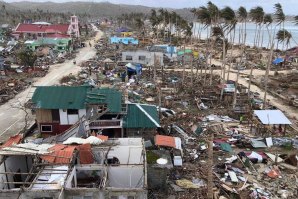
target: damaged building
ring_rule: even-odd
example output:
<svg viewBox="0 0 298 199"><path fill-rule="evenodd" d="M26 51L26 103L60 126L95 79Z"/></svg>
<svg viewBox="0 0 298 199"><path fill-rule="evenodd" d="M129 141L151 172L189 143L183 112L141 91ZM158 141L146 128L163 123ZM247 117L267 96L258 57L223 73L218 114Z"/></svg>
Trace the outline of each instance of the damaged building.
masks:
<svg viewBox="0 0 298 199"><path fill-rule="evenodd" d="M147 198L147 174L144 141L140 138L127 138L111 139L107 140L101 136L97 137L92 136L86 139L71 137L61 143L48 143L34 144L33 142L25 143L18 143L22 141L14 137L10 138L0 149L1 160L0 165L0 198L15 199L15 198L26 199L38 199L42 198L53 199L102 199L106 198L113 199L140 199ZM85 140L84 144L81 143Z"/></svg>
<svg viewBox="0 0 298 199"><path fill-rule="evenodd" d="M143 104L125 103L122 92L112 88L93 88L89 86L49 86L47 87L37 87L33 95L32 100L35 112L36 112L36 119L39 131L43 137L54 136L62 133L73 126L73 125L82 120L87 122L87 129L94 133L99 133L110 138L131 137L137 137L152 136L160 126L157 107L153 105Z"/></svg>

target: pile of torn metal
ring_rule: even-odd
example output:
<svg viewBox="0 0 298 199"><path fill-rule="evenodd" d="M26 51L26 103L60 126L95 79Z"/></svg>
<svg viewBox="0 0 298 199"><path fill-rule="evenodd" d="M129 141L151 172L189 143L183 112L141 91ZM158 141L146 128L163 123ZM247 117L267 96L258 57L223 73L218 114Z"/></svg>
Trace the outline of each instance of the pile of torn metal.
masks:
<svg viewBox="0 0 298 199"><path fill-rule="evenodd" d="M104 88L96 89L88 86L76 87L69 87L50 86L46 87L37 87L32 98L33 109L36 115L36 123L37 129L27 134L19 134L6 141L0 148L1 161L0 165L1 185L0 198L19 198L23 199L40 198L59 198L72 199L77 197L98 199L107 198L147 198L147 177L146 156L142 134L146 133L151 134L159 124L156 107L142 104L122 104L122 93L113 89ZM138 134L142 136L133 136Z"/></svg>
<svg viewBox="0 0 298 199"><path fill-rule="evenodd" d="M36 145L33 140L31 143L20 135L13 136L5 143L1 147L0 151L1 159L0 171L1 179L0 183L1 189L0 194L0 198L20 198L24 199L41 198L72 198L76 197L89 198L107 198L120 197L147 198L147 171L145 161L144 143L141 138L128 138L108 139L108 137L100 135L90 136L85 139L77 137L70 137L71 133L67 132L55 138L55 143L51 137Z"/></svg>
<svg viewBox="0 0 298 199"><path fill-rule="evenodd" d="M226 116L208 115L192 123L193 118L185 118L189 121L187 126L180 126L176 123L184 124L179 121L169 127L168 134L176 139L181 139L181 148L182 160L178 161L176 146L166 145L174 149L170 150L170 155L173 159L173 167L168 174L168 178L167 185L169 185L167 196L173 196L173 198L183 198L190 197L207 198L207 189L212 188L213 198L249 198L253 199L268 198L297 198L298 166L297 162L298 140L296 137L287 137L288 127L291 123L281 111L277 110L255 110L250 119L246 118L244 123ZM208 178L207 172L212 172L212 178ZM208 180L212 181L211 187L208 187ZM211 152L212 156L210 156L210 146L212 146Z"/></svg>

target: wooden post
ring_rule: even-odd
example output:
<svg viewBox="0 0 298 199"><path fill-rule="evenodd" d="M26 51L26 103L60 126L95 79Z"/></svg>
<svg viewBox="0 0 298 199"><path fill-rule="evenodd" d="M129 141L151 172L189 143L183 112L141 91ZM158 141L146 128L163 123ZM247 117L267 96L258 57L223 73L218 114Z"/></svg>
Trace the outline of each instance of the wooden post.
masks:
<svg viewBox="0 0 298 199"><path fill-rule="evenodd" d="M157 62L155 52L154 55L154 63L153 76L153 80L155 84L156 82L156 66Z"/></svg>
<svg viewBox="0 0 298 199"><path fill-rule="evenodd" d="M160 85L159 84L158 91L159 105L159 118L161 118L161 96L162 94Z"/></svg>
<svg viewBox="0 0 298 199"><path fill-rule="evenodd" d="M208 178L207 187L207 198L209 199L213 199L213 169L213 139L214 135L212 131L210 131L210 137L208 141L208 173L207 180Z"/></svg>

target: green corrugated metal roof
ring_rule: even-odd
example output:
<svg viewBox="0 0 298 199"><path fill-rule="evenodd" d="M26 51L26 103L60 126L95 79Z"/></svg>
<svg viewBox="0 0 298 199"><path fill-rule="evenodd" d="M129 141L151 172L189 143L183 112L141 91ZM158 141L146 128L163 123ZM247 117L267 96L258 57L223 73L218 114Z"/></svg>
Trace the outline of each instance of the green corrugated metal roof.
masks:
<svg viewBox="0 0 298 199"><path fill-rule="evenodd" d="M192 53L192 50L190 49L187 49L179 51L178 52L177 54L180 55L184 55L186 53L187 54L188 53Z"/></svg>
<svg viewBox="0 0 298 199"><path fill-rule="evenodd" d="M126 128L153 128L160 127L160 123L158 114L156 106L149 105L129 104L128 105L127 115L124 118L124 122L123 127Z"/></svg>
<svg viewBox="0 0 298 199"><path fill-rule="evenodd" d="M85 107L85 101L87 90L91 88L88 86L71 86L73 87L65 86L40 86L42 87L37 87L33 95L32 99L33 103L35 103L37 107L37 108L50 109L84 109Z"/></svg>
<svg viewBox="0 0 298 199"><path fill-rule="evenodd" d="M91 86L40 86L42 87L37 87L33 95L32 100L34 104L36 104L36 108L51 109L85 109L87 104L107 104L110 113L117 113L121 112L122 93L115 89L105 88L91 89Z"/></svg>
<svg viewBox="0 0 298 199"><path fill-rule="evenodd" d="M100 103L107 104L107 106L109 110L110 113L117 113L121 112L122 106L122 93L119 91L115 89L111 88L100 88L98 89L93 89L87 93L87 95L86 102L89 104L95 104Z"/></svg>

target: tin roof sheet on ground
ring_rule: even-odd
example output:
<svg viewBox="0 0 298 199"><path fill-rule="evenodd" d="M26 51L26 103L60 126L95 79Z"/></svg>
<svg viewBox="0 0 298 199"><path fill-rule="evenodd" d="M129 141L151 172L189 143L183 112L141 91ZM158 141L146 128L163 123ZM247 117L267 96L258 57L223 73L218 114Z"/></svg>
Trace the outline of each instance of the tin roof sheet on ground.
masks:
<svg viewBox="0 0 298 199"><path fill-rule="evenodd" d="M262 123L263 124L271 125L286 124L292 124L286 116L279 110L254 110L254 114Z"/></svg>

